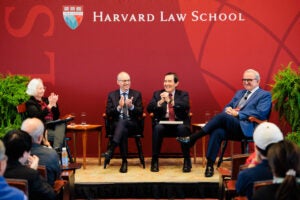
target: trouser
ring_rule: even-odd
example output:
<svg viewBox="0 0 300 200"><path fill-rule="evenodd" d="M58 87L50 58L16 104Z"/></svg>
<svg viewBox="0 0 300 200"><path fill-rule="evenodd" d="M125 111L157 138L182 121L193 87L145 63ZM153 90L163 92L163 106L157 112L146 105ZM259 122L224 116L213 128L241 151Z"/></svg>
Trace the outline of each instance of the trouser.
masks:
<svg viewBox="0 0 300 200"><path fill-rule="evenodd" d="M48 130L47 128L48 134L48 139L52 144L53 142L53 148L62 148L64 145L64 141L66 128L66 124L64 123L59 124L55 125L54 129L49 128Z"/></svg>
<svg viewBox="0 0 300 200"><path fill-rule="evenodd" d="M126 159L127 158L128 150L128 134L130 134L130 132L135 133L138 128L136 121L124 119L121 119L115 123L115 128L113 137L112 141L116 143L120 147L120 151L122 159Z"/></svg>
<svg viewBox="0 0 300 200"><path fill-rule="evenodd" d="M174 137L180 137L189 136L191 133L189 127L186 126L182 124L178 125L166 125L158 124L153 127L152 140L152 158L154 159L158 159L160 152L163 140L163 138L167 136L174 135ZM187 145L183 144L181 144L181 147L184 158L188 158L190 157L190 153L189 148Z"/></svg>

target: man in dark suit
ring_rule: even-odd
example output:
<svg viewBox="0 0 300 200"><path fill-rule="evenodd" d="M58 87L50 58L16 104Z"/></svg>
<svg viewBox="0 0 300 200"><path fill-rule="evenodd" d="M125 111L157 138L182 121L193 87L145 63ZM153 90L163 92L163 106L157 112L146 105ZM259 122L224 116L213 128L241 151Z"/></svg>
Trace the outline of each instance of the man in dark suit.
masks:
<svg viewBox="0 0 300 200"><path fill-rule="evenodd" d="M267 120L270 114L272 102L271 93L260 88L259 89L260 77L258 72L252 69L247 69L243 75L242 82L245 89L237 91L237 92L230 102L225 106L224 111L217 115L211 120L198 132L189 137L178 137L177 140L183 144L188 144L189 147L193 146L196 140L208 134L210 135L207 154L207 164L204 176L209 177L213 176L214 172L213 166L215 161L222 141L228 139L240 140L246 137L252 137L254 129L257 125L256 123L248 120L251 115L261 120Z"/></svg>
<svg viewBox="0 0 300 200"><path fill-rule="evenodd" d="M164 81L164 89L155 91L151 100L147 107L147 111L154 114L153 119L152 147L151 172L159 172L159 156L164 136L171 134L175 136L186 136L190 135L190 120L189 113L190 109L189 100L189 96L188 92L177 90L176 87L178 86L179 82L177 74L170 72L165 74ZM190 157L189 148L185 145L181 145L182 150L184 158L183 172L191 172L191 161ZM160 124L160 121L166 121L164 120L175 121L182 121L184 124Z"/></svg>
<svg viewBox="0 0 300 200"><path fill-rule="evenodd" d="M29 200L39 200L43 199L48 200L53 200L57 198L53 189L47 182L39 173L37 170L39 159L36 155L31 156L30 152L32 144L32 140L31 136L27 133L23 131L19 130L11 130L4 136L3 141L5 145L6 149L6 153L8 157L7 167L3 177L10 178L25 179L28 181L29 195Z"/></svg>
<svg viewBox="0 0 300 200"><path fill-rule="evenodd" d="M127 164L128 142L128 134L133 131L139 129L138 118L142 117L143 111L142 96L140 92L132 89L130 89L131 82L129 74L125 72L120 72L117 77L117 83L120 89L110 92L108 96L106 108L106 114L108 118L112 118L113 123L113 127L111 131L114 131L113 138L107 152L104 153L105 157L104 168L106 168L106 165L109 164L110 160L112 157L115 147L119 145L122 159L122 164L120 170L121 173L127 173Z"/></svg>

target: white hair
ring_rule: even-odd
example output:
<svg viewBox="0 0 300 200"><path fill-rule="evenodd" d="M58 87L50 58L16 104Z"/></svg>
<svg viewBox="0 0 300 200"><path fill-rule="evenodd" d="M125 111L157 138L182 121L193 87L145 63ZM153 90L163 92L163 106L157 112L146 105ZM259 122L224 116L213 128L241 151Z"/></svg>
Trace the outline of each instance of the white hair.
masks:
<svg viewBox="0 0 300 200"><path fill-rule="evenodd" d="M35 96L37 92L37 87L41 84L43 84L43 81L39 78L35 78L33 79L28 83L26 93L31 96Z"/></svg>

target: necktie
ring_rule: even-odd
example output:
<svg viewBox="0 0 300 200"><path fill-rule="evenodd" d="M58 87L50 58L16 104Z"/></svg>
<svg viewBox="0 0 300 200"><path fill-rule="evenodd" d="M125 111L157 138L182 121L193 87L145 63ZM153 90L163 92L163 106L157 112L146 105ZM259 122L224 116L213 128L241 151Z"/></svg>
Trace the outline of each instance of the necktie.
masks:
<svg viewBox="0 0 300 200"><path fill-rule="evenodd" d="M173 99L172 98L172 94L169 94L169 97L171 101L170 102L169 104L168 102L169 116L169 121L174 121L175 119L175 115L173 105L172 106L171 102Z"/></svg>
<svg viewBox="0 0 300 200"><path fill-rule="evenodd" d="M238 104L237 108L242 108L245 104L247 100L249 95L250 95L251 91L247 91Z"/></svg>
<svg viewBox="0 0 300 200"><path fill-rule="evenodd" d="M125 103L126 97L126 93L122 93L122 94L124 98L124 105L122 110L123 112L123 119L127 119L128 117L128 109Z"/></svg>

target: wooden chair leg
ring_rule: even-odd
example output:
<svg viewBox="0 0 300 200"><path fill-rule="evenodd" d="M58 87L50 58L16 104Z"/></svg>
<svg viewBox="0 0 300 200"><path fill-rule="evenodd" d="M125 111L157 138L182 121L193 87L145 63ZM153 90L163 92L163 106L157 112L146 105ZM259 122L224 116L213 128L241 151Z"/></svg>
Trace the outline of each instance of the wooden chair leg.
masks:
<svg viewBox="0 0 300 200"><path fill-rule="evenodd" d="M141 142L140 137L135 137L135 139L137 147L140 160L141 163L144 169L145 169L145 162L143 153L142 149L142 145Z"/></svg>
<svg viewBox="0 0 300 200"><path fill-rule="evenodd" d="M224 140L222 144L221 152L217 165L217 167L221 167L220 166L223 161L223 157L226 150L227 145L228 141L226 140Z"/></svg>

